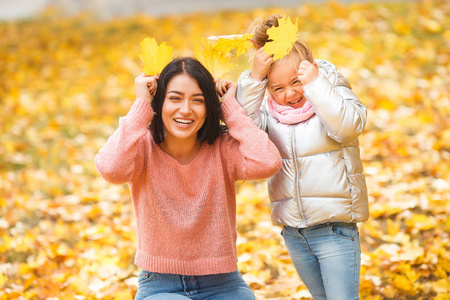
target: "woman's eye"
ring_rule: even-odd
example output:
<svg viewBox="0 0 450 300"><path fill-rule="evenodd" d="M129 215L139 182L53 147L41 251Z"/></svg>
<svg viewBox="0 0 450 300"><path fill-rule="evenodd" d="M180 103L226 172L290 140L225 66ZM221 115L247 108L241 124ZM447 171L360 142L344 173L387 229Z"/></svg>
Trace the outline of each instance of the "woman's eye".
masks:
<svg viewBox="0 0 450 300"><path fill-rule="evenodd" d="M204 103L204 100L202 99L194 99L194 101L200 103Z"/></svg>
<svg viewBox="0 0 450 300"><path fill-rule="evenodd" d="M176 101L181 99L178 97L170 97L169 100Z"/></svg>

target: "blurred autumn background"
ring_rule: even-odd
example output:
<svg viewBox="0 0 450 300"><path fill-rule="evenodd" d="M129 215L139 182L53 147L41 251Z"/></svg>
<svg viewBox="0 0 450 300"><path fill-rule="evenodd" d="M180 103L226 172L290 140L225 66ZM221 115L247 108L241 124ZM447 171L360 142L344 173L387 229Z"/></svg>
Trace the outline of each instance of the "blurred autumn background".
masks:
<svg viewBox="0 0 450 300"><path fill-rule="evenodd" d="M126 114L134 99L134 78L143 67L137 56L140 41L149 36L174 47L174 55L192 55L194 42L203 36L244 33L255 18L268 13L286 14L299 20L301 34L309 43L318 58L330 60L347 76L356 93L368 108L368 124L360 142L370 198L371 219L360 226L362 261L360 294L362 299L450 299L450 52L450 3L446 1L417 1L304 3L295 6L153 16L143 14L100 19L91 13L65 15L49 9L34 17L0 22L0 293L0 299L101 299L130 300L136 292L138 269L133 263L136 245L135 224L128 187L108 184L96 172L93 161L95 154L118 125L118 118ZM265 181L238 182L238 249L240 271L259 299L312 299L295 271L279 233L281 228L271 225ZM234 80L248 67L249 53L236 60L237 66L227 77Z"/></svg>

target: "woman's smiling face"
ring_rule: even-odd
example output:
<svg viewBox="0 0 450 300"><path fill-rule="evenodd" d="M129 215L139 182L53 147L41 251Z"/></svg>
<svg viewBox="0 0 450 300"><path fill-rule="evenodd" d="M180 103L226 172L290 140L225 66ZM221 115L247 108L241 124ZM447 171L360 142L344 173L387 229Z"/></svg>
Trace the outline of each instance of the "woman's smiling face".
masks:
<svg viewBox="0 0 450 300"><path fill-rule="evenodd" d="M186 139L193 138L197 139L197 133L204 123L206 118L206 110L205 99L203 93L195 79L184 73L174 76L167 85L166 93L162 109L162 119L166 133L166 139Z"/></svg>

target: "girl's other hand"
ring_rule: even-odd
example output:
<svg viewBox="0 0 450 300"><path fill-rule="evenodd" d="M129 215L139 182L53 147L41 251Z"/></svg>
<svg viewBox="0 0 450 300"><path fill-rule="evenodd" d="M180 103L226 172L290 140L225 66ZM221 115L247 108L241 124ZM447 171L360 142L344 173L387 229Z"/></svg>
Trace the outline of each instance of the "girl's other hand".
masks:
<svg viewBox="0 0 450 300"><path fill-rule="evenodd" d="M272 55L267 55L265 51L261 48L255 53L255 54L253 58L253 67L251 73L251 77L256 80L261 81L265 79L267 75L269 68L273 61L273 59Z"/></svg>
<svg viewBox="0 0 450 300"><path fill-rule="evenodd" d="M136 99L140 98L145 100L151 103L156 92L157 86L157 82L159 78L159 75L151 76L147 75L143 73L141 74L135 78L136 98Z"/></svg>
<svg viewBox="0 0 450 300"><path fill-rule="evenodd" d="M315 63L312 63L306 60L303 60L300 64L298 71L298 78L301 82L303 86L313 81L318 77L319 73L318 65L314 62Z"/></svg>
<svg viewBox="0 0 450 300"><path fill-rule="evenodd" d="M231 81L222 79L218 79L214 82L216 82L216 90L219 96L222 98L229 96L235 97L236 96L237 84Z"/></svg>

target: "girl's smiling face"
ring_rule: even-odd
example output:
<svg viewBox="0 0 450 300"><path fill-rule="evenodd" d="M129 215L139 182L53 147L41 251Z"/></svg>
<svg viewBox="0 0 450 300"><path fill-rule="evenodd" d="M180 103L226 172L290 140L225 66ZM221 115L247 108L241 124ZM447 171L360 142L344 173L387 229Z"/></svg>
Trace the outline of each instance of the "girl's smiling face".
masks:
<svg viewBox="0 0 450 300"><path fill-rule="evenodd" d="M276 102L281 105L290 106L294 108L299 108L303 106L307 99L303 96L304 90L302 84L298 78L298 68L301 62L300 57L288 55L275 63L273 65L270 69L268 76L268 91Z"/></svg>
<svg viewBox="0 0 450 300"><path fill-rule="evenodd" d="M188 139L193 138L197 139L197 133L204 123L206 118L206 110L205 99L203 93L195 79L184 73L174 76L167 85L166 93L162 109L162 119L165 129L167 140L173 139L177 140L182 139Z"/></svg>

